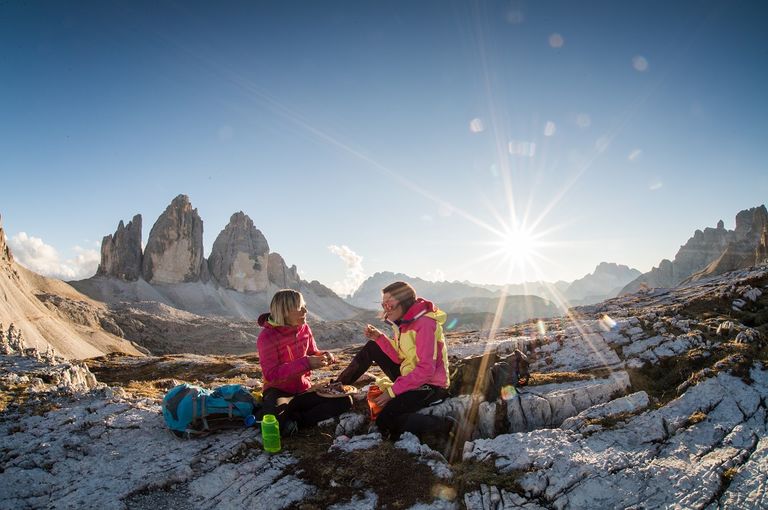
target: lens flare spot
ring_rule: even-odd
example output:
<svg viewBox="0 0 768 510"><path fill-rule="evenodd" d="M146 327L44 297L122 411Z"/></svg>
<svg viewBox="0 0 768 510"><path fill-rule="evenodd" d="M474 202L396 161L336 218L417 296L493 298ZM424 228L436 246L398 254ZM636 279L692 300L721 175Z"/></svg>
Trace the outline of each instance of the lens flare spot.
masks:
<svg viewBox="0 0 768 510"><path fill-rule="evenodd" d="M503 400L507 400L516 396L518 392L517 391L514 386L510 385L507 385L502 387L500 393L501 393L501 397Z"/></svg>
<svg viewBox="0 0 768 510"><path fill-rule="evenodd" d="M447 330L451 330L455 328L458 324L458 320L457 318L453 318L447 323L446 328Z"/></svg>
<svg viewBox="0 0 768 510"><path fill-rule="evenodd" d="M554 135L556 131L556 125L555 123L551 121L547 121L544 128L544 136L550 137Z"/></svg>
<svg viewBox="0 0 768 510"><path fill-rule="evenodd" d="M538 320L537 323L537 329L540 335L545 335L546 333L546 328L545 324L542 320Z"/></svg>
<svg viewBox="0 0 768 510"><path fill-rule="evenodd" d="M632 162L636 161L641 155L642 154L642 150L638 149L634 149L628 156L628 160Z"/></svg>
<svg viewBox="0 0 768 510"><path fill-rule="evenodd" d="M536 145L534 142L517 140L511 140L508 145L508 149L510 154L523 157L534 157L536 150Z"/></svg>
<svg viewBox="0 0 768 510"><path fill-rule="evenodd" d="M457 495L457 491L452 487L438 483L432 486L431 493L434 498L440 499L444 501L452 501L456 499Z"/></svg>
<svg viewBox="0 0 768 510"><path fill-rule="evenodd" d="M645 72L648 68L648 63L647 59L639 55L632 58L632 65L634 69L640 72Z"/></svg>
<svg viewBox="0 0 768 510"><path fill-rule="evenodd" d="M484 124L480 118L475 118L470 121L469 128L472 133L480 133L484 131L485 129Z"/></svg>
<svg viewBox="0 0 768 510"><path fill-rule="evenodd" d="M617 325L616 321L612 319L609 315L605 314L604 314L600 320L600 324L604 330L608 331L614 329Z"/></svg>
<svg viewBox="0 0 768 510"><path fill-rule="evenodd" d="M509 10L506 14L506 19L508 23L513 24L519 24L523 23L524 19L524 15L522 11L518 10Z"/></svg>
<svg viewBox="0 0 768 510"><path fill-rule="evenodd" d="M586 128L590 126L591 124L591 118L588 114L584 113L581 113L577 115L576 120L578 127L582 128Z"/></svg>
<svg viewBox="0 0 768 510"><path fill-rule="evenodd" d="M661 189L663 187L663 183L661 180L657 179L653 181L652 181L649 186L649 190L654 191Z"/></svg>
<svg viewBox="0 0 768 510"><path fill-rule="evenodd" d="M561 34L557 33L554 33L550 35L548 40L549 42L550 47L555 48L561 48L564 44L564 39Z"/></svg>

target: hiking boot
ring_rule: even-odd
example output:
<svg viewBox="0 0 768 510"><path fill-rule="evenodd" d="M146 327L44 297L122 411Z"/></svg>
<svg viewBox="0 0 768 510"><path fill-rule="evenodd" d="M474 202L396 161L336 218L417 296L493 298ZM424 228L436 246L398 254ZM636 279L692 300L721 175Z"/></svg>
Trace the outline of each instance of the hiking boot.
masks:
<svg viewBox="0 0 768 510"><path fill-rule="evenodd" d="M464 441L462 441L460 431L460 423L454 418L450 416L444 416L449 423L446 443L442 451L443 455L448 461L449 463L453 463L461 459L463 452Z"/></svg>
<svg viewBox="0 0 768 510"><path fill-rule="evenodd" d="M286 420L284 424L281 427L280 431L282 437L290 437L294 435L298 432L298 425L296 421L292 420Z"/></svg>

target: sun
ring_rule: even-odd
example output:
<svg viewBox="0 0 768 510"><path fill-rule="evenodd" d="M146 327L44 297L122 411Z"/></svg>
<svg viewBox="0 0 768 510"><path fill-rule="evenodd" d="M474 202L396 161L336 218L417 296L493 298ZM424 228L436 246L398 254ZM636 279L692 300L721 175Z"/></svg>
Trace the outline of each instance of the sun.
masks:
<svg viewBox="0 0 768 510"><path fill-rule="evenodd" d="M525 265L530 263L535 253L538 246L536 237L534 232L525 228L516 227L506 231L500 241L502 254L518 267Z"/></svg>

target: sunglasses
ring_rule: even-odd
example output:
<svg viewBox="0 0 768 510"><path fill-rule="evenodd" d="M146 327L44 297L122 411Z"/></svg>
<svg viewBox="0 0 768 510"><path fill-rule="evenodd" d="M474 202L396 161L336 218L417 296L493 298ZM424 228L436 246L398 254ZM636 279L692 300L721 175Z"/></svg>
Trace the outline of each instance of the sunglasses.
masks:
<svg viewBox="0 0 768 510"><path fill-rule="evenodd" d="M393 299L389 299L391 300L383 301L380 303L382 308L386 311L391 311L398 307L400 303Z"/></svg>

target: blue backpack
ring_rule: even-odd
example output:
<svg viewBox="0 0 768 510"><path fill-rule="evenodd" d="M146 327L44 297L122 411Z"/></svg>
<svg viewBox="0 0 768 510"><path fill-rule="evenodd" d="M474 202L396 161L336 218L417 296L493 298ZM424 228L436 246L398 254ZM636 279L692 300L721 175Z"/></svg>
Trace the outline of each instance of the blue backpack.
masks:
<svg viewBox="0 0 768 510"><path fill-rule="evenodd" d="M237 428L243 428L245 418L256 413L260 409L260 405L246 388L238 384L225 385L211 390L185 383L177 386L168 391L163 400L162 410L165 421L172 432L179 437L188 437L204 435L215 430Z"/></svg>

